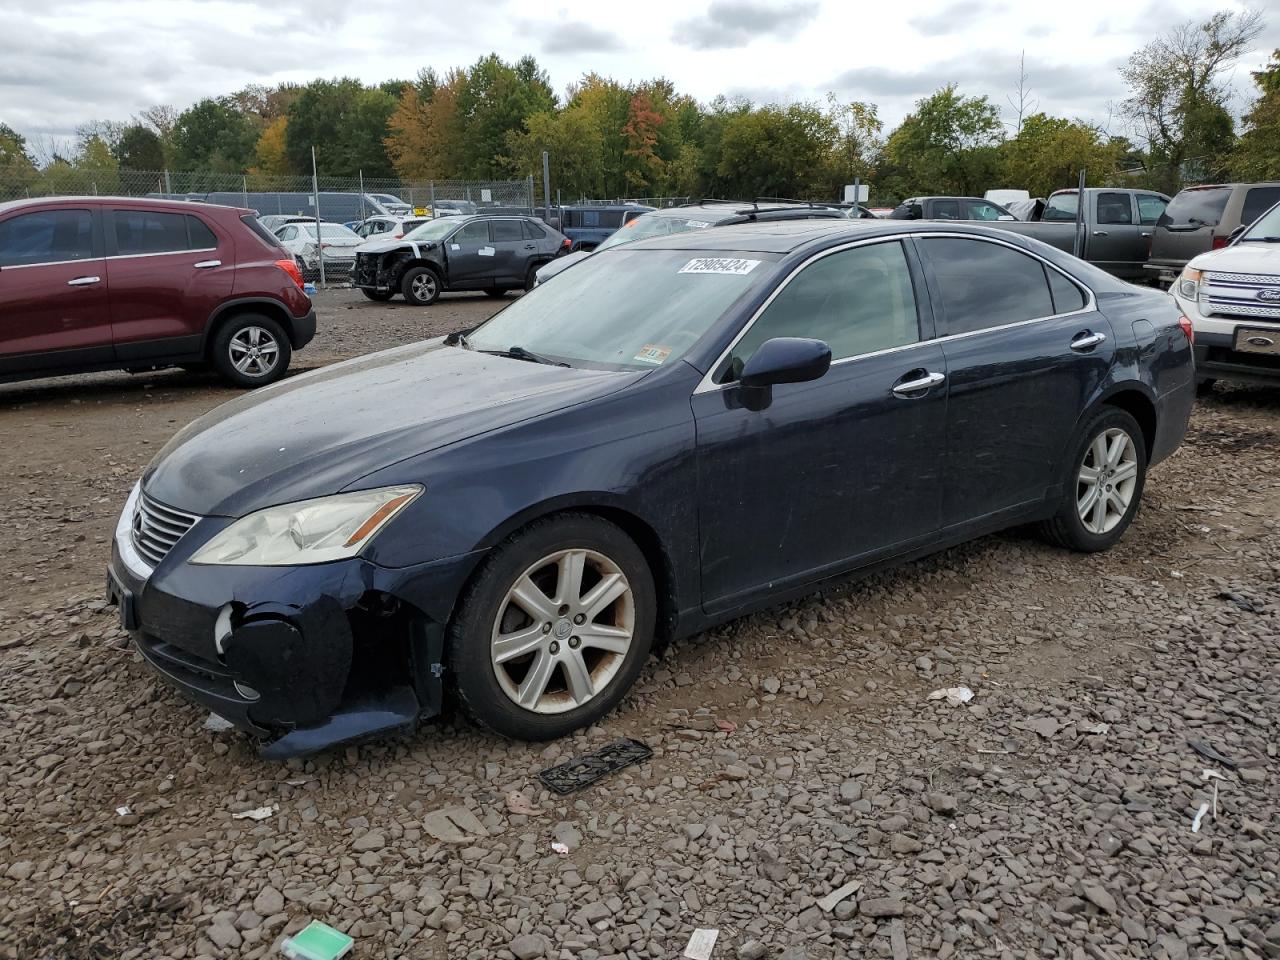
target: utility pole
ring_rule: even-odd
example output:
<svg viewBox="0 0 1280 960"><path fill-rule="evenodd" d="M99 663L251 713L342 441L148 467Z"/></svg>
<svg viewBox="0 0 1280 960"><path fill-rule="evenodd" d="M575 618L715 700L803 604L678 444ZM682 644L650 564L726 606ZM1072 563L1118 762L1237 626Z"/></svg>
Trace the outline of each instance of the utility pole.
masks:
<svg viewBox="0 0 1280 960"><path fill-rule="evenodd" d="M550 199L551 193L549 173L549 152L545 150L542 153L542 169L543 183L544 205L546 208L546 216L550 217Z"/></svg>

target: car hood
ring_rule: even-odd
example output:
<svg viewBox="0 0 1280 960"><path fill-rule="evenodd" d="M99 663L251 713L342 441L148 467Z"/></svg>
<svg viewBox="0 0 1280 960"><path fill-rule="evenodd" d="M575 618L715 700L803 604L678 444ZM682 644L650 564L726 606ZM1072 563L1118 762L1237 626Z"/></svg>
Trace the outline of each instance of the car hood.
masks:
<svg viewBox="0 0 1280 960"><path fill-rule="evenodd" d="M592 255L592 252L584 251L576 251L550 261L538 269L535 275L538 283L543 283L584 259Z"/></svg>
<svg viewBox="0 0 1280 960"><path fill-rule="evenodd" d="M1226 272L1280 275L1280 243L1254 242L1238 242L1229 247L1199 255L1189 261L1188 266L1197 269Z"/></svg>
<svg viewBox="0 0 1280 960"><path fill-rule="evenodd" d="M415 256L421 257L421 250L431 249L435 244L431 242L416 242L393 238L375 238L364 241L356 250L357 253L380 254L398 250L414 249Z"/></svg>
<svg viewBox="0 0 1280 960"><path fill-rule="evenodd" d="M188 425L171 439L144 472L143 485L149 496L172 507L204 516L240 516L266 506L336 493L370 473L406 458L617 391L644 375L551 366L448 347L437 339L366 356L295 377L226 403Z"/></svg>

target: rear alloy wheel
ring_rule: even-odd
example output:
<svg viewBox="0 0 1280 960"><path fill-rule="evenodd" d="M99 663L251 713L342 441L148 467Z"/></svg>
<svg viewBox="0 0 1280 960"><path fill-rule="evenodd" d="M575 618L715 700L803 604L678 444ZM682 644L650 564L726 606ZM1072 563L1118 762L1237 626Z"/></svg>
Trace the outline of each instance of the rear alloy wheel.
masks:
<svg viewBox="0 0 1280 960"><path fill-rule="evenodd" d="M426 267L414 267L404 273L401 283L402 293L407 301L412 304L422 306L430 305L438 299L440 292L440 280L434 271Z"/></svg>
<svg viewBox="0 0 1280 960"><path fill-rule="evenodd" d="M287 370L291 357L291 345L284 331L276 321L266 316L246 314L235 318L224 325L215 337L211 350L211 362L216 371L226 380L239 387L259 387L280 379Z"/></svg>
<svg viewBox="0 0 1280 960"><path fill-rule="evenodd" d="M390 300L394 295L394 291L390 290L374 290L366 288L361 288L362 293L369 299L376 302L385 302Z"/></svg>
<svg viewBox="0 0 1280 960"><path fill-rule="evenodd" d="M541 265L534 264L530 266L526 274L524 289L527 292L533 289L537 284L537 272Z"/></svg>
<svg viewBox="0 0 1280 960"><path fill-rule="evenodd" d="M1144 437L1136 420L1127 411L1107 407L1097 412L1086 425L1076 446L1062 503L1057 514L1043 527L1050 539L1068 548L1085 552L1105 550L1118 541L1136 515L1144 486L1147 463Z"/></svg>
<svg viewBox="0 0 1280 960"><path fill-rule="evenodd" d="M643 665L651 645L655 616L654 583L642 553L620 530L598 517L566 515L533 524L495 550L465 597L450 632L450 665L464 706L477 721L502 734L519 739L540 740L561 736L601 718L622 698Z"/></svg>

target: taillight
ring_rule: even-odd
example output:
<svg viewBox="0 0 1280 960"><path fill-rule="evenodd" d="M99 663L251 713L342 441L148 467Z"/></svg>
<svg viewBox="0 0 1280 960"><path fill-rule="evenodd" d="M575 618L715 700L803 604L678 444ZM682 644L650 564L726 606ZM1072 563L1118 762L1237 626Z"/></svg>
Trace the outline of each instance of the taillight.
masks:
<svg viewBox="0 0 1280 960"><path fill-rule="evenodd" d="M1225 236L1215 235L1212 239L1212 249L1215 250L1226 248L1229 244L1230 240L1229 236Z"/></svg>
<svg viewBox="0 0 1280 960"><path fill-rule="evenodd" d="M572 241L569 237L565 237L562 242L562 249L569 249L572 245Z"/></svg>
<svg viewBox="0 0 1280 960"><path fill-rule="evenodd" d="M1194 344L1195 340L1194 331L1194 327L1191 320L1184 315L1179 318L1179 325L1187 338L1189 343Z"/></svg>
<svg viewBox="0 0 1280 960"><path fill-rule="evenodd" d="M287 274L296 284L300 289L304 289L304 281L300 270L294 260L289 259L276 260L275 265Z"/></svg>
<svg viewBox="0 0 1280 960"><path fill-rule="evenodd" d="M399 239L403 238L404 234L402 233L397 233L392 235L394 239Z"/></svg>

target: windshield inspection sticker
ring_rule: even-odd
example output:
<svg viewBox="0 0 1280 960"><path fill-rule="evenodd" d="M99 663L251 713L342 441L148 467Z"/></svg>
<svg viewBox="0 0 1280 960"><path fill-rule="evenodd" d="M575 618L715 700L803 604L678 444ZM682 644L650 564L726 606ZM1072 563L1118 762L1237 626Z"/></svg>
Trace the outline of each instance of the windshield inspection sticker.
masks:
<svg viewBox="0 0 1280 960"><path fill-rule="evenodd" d="M634 356L633 360L660 365L670 356L671 348L658 345L644 345L638 353Z"/></svg>
<svg viewBox="0 0 1280 960"><path fill-rule="evenodd" d="M689 261L678 271L679 273L737 275L745 275L751 272L761 261L752 259L732 258L697 258Z"/></svg>
<svg viewBox="0 0 1280 960"><path fill-rule="evenodd" d="M685 225L690 229L705 229L711 226L710 222L695 220L688 220Z"/></svg>

